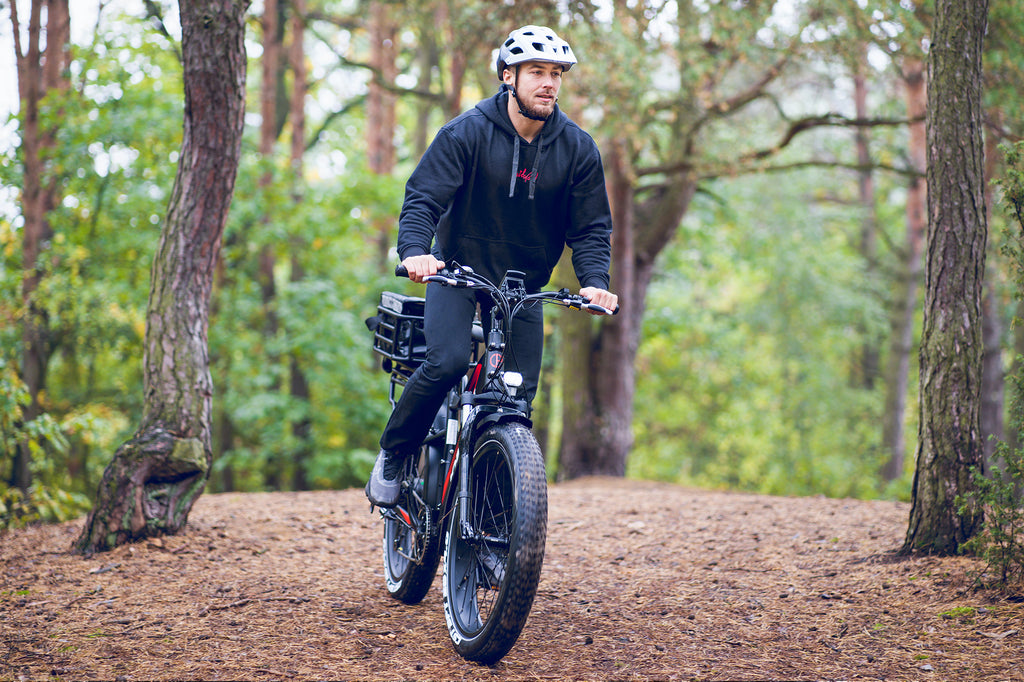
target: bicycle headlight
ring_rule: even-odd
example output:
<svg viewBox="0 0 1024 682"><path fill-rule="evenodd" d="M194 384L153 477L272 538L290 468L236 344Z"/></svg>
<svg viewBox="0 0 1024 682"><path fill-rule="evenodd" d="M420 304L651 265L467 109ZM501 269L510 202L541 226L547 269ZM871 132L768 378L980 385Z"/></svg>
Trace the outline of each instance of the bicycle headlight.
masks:
<svg viewBox="0 0 1024 682"><path fill-rule="evenodd" d="M505 385L510 391L511 393L515 394L518 388L522 386L523 382L523 378L522 374L518 372L507 371L502 373L502 378Z"/></svg>

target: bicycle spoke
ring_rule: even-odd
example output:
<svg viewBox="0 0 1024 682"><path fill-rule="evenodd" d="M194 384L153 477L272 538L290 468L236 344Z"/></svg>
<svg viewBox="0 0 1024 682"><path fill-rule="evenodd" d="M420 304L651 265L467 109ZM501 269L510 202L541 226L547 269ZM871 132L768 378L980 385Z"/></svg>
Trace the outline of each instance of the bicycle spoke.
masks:
<svg viewBox="0 0 1024 682"><path fill-rule="evenodd" d="M390 595L406 603L417 603L425 596L433 579L440 556L439 540L436 534L431 536L429 528L429 512L426 502L416 491L422 479L417 474L418 463L409 463L404 475L403 492L398 506L380 510L384 523L384 557L385 581Z"/></svg>

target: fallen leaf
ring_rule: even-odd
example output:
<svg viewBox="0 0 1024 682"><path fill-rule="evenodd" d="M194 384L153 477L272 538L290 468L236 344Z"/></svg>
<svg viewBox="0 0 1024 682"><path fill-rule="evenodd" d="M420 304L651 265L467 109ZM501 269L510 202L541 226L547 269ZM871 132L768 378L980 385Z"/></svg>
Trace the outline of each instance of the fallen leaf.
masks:
<svg viewBox="0 0 1024 682"><path fill-rule="evenodd" d="M121 563L112 563L114 564L109 564L103 567L98 567L93 569L88 572L91 574L100 574L108 572L116 569L120 567Z"/></svg>
<svg viewBox="0 0 1024 682"><path fill-rule="evenodd" d="M1001 640L1006 638L1017 634L1019 630L1014 629L999 633L986 632L978 631L977 634L993 639Z"/></svg>

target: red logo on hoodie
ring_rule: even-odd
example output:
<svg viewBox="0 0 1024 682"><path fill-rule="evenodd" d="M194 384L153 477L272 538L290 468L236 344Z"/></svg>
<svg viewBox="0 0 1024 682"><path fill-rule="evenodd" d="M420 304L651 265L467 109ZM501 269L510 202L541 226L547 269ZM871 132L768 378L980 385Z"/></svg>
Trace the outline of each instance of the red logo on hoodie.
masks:
<svg viewBox="0 0 1024 682"><path fill-rule="evenodd" d="M531 173L524 168L518 172L517 177L521 179L526 182L529 182L536 177L537 173Z"/></svg>

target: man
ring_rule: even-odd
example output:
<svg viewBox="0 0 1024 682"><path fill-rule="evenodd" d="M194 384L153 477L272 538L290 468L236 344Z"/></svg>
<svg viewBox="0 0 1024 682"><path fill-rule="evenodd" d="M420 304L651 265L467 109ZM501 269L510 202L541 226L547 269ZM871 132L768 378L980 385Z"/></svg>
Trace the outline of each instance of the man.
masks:
<svg viewBox="0 0 1024 682"><path fill-rule="evenodd" d="M547 284L566 244L572 249L572 263L584 296L607 309L615 309L618 297L608 291L609 277L611 219L600 156L594 140L561 112L556 103L563 76L577 61L569 45L546 27L526 26L512 32L498 50L497 75L502 84L498 93L443 126L409 178L399 224L398 253L413 282L421 282L454 259L498 284L508 269L524 271L527 291L537 291ZM365 491L371 503L383 507L394 506L400 494L399 477L406 457L416 453L449 389L467 371L472 322L478 301L475 291L427 283L424 326L427 347L426 360L409 379L380 439L381 449ZM534 398L539 378L543 339L541 305L524 310L512 323L517 369L524 377L528 400Z"/></svg>

